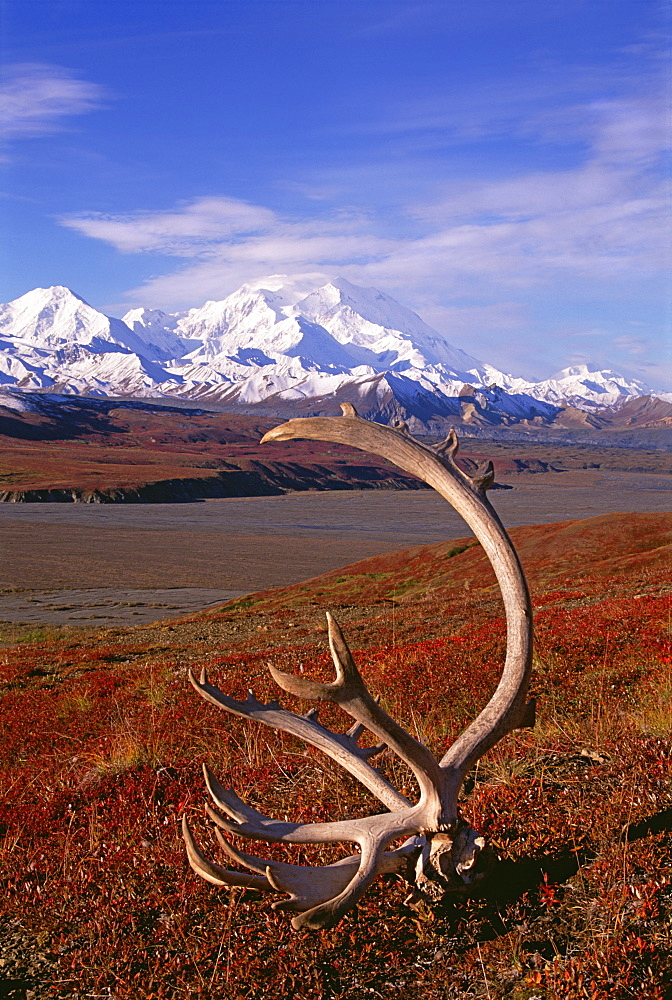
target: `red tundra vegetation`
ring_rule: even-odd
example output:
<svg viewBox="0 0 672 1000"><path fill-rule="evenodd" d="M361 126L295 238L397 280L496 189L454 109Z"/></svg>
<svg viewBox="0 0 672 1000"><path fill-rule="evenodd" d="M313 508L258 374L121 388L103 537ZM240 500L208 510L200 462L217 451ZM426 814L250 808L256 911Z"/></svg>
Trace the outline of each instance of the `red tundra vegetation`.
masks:
<svg viewBox="0 0 672 1000"><path fill-rule="evenodd" d="M672 514L613 515L511 530L528 577L535 607L537 727L512 734L480 760L464 787L463 815L489 838L499 859L489 880L472 899L407 907L407 887L393 876L380 877L354 911L332 930L299 933L257 893L208 886L188 869L178 823L185 812L201 843L217 855L203 811L202 762L207 762L251 804L281 819L312 821L360 816L380 809L356 781L295 739L230 717L199 700L186 681L187 670L205 664L213 681L238 698L251 686L261 700L277 696L264 664L329 679L323 611L331 609L342 625L368 685L391 714L439 755L488 698L501 672L504 628L495 580L480 546L471 538L376 557L290 588L256 594L198 615L127 630L3 627L0 653L2 801L0 805L2 860L0 996L21 998L288 998L310 1000L509 998L513 1000L665 1000L672 978L672 651L670 645ZM330 863L343 848L263 845L272 857ZM409 795L414 791L410 774L385 750L375 761ZM335 708L326 706L324 724L336 724Z"/></svg>

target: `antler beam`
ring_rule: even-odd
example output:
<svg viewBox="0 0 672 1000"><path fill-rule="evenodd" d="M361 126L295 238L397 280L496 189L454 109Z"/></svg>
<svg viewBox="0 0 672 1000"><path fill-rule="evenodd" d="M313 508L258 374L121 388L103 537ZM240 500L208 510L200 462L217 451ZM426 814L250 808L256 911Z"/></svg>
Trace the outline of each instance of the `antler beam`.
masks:
<svg viewBox="0 0 672 1000"><path fill-rule="evenodd" d="M422 894L433 896L456 890L463 892L483 875L485 840L458 815L457 797L466 772L492 746L513 729L534 724L534 705L527 701L532 645L532 619L528 590L520 563L506 532L485 494L493 479L491 463L472 479L454 462L458 444L454 430L437 448L429 448L411 438L405 425L393 429L361 419L350 404L342 404L342 418L298 418L267 432L261 442L302 438L346 444L379 455L428 483L460 513L481 543L494 568L504 602L507 626L507 653L500 682L488 704L439 761L381 708L366 688L337 622L328 614L329 642L336 672L335 681L324 684L268 667L279 687L300 698L337 703L356 723L346 734L336 734L318 723L315 709L302 716L284 710L275 702L263 705L251 693L245 702L235 701L209 682L204 671L199 680L189 677L196 691L206 700L231 713L289 733L318 748L356 778L391 811L362 819L308 824L275 821L246 805L232 790L223 788L209 769L205 769L206 784L217 810L207 808L221 846L233 860L258 874L248 875L226 869L207 860L195 843L185 819L182 824L189 863L196 872L211 883L287 893L290 899L273 903L274 908L294 911L293 927L323 928L334 925L356 902L378 874L392 872L403 875ZM259 840L292 843L355 842L361 852L324 868L264 861L235 849L218 830ZM411 768L420 788L419 802L412 804L367 762L386 745ZM382 742L367 750L357 742L365 728ZM389 852L390 843L406 836L403 846Z"/></svg>

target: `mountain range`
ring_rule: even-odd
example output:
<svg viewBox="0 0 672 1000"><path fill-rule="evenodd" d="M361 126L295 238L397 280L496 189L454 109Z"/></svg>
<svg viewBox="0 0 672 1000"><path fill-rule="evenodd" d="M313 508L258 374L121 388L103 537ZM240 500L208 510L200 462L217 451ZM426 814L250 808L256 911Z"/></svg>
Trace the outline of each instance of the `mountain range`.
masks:
<svg viewBox="0 0 672 1000"><path fill-rule="evenodd" d="M509 375L451 345L416 314L377 289L358 287L340 277L307 293L288 281L271 280L243 286L225 298L175 315L139 307L118 319L99 312L66 287L37 288L0 308L0 386L4 400L28 390L51 394L196 401L220 409L288 416L338 412L338 402L351 401L363 415L386 422L403 418L414 431L436 431L455 421L477 426L519 423L535 425L598 426L606 410L634 409L654 426L666 426L672 419L672 394L656 393L638 381L584 365L568 368L546 381L534 382Z"/></svg>

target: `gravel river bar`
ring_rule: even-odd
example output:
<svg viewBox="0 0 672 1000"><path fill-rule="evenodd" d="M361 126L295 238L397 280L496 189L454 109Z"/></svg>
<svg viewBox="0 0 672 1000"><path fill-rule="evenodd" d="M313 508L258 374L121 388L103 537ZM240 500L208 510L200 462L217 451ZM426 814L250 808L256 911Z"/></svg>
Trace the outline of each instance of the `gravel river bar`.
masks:
<svg viewBox="0 0 672 1000"><path fill-rule="evenodd" d="M104 625L141 623L173 616L253 591L295 583L376 554L468 535L470 531L452 508L432 491L366 491L292 493L275 497L220 499L184 504L126 504L112 505L56 503L0 504L0 621ZM488 495L507 527L582 518L613 512L659 512L671 509L670 477L582 470L578 472L529 474L506 479L513 489L494 490Z"/></svg>

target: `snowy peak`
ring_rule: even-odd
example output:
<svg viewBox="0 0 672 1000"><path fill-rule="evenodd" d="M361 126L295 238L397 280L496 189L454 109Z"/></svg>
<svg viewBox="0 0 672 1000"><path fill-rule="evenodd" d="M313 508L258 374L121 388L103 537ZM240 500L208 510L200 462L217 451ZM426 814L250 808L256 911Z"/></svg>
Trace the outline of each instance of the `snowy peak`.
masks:
<svg viewBox="0 0 672 1000"><path fill-rule="evenodd" d="M110 352L142 353L145 343L134 334L122 320L106 316L93 308L83 299L64 286L56 286L49 288L38 288L5 305L0 306L0 336L18 342L25 349L36 351L80 351L86 349L95 354Z"/></svg>
<svg viewBox="0 0 672 1000"><path fill-rule="evenodd" d="M559 402L577 405L614 406L624 402L629 398L646 394L650 391L641 381L627 378L608 369L602 370L586 364L582 364L563 369L548 380L536 383L534 387L537 398L542 398L550 402Z"/></svg>
<svg viewBox="0 0 672 1000"><path fill-rule="evenodd" d="M441 365L461 374L484 368L479 361L451 345L412 311L376 289L356 287L344 278L338 278L302 298L294 307L295 311L322 325L338 342L366 350L377 358L368 360L379 370L403 367L421 367L429 365Z"/></svg>
<svg viewBox="0 0 672 1000"><path fill-rule="evenodd" d="M591 382L595 385L597 392L601 388L611 392L615 387L633 385L644 388L643 383L636 380L628 382L624 377L610 369L600 369L595 366L584 364L564 368L551 377L550 381L565 385L571 384L573 382L584 384Z"/></svg>
<svg viewBox="0 0 672 1000"><path fill-rule="evenodd" d="M171 329L174 324L173 322L171 326L172 317L161 310L157 309L153 310L145 308L137 308L129 311L122 317L122 321L133 331L137 330L140 335L155 330Z"/></svg>
<svg viewBox="0 0 672 1000"><path fill-rule="evenodd" d="M503 373L456 348L412 311L376 289L359 287L342 278L310 286L305 275L294 278L274 277L244 285L225 298L181 313L168 314L159 309L135 308L118 319L103 314L64 286L35 290L0 308L0 382L8 387L84 394L183 397L235 407L265 406L295 413L297 408L333 408L339 400L355 401L368 416L383 420L414 418L417 428L450 419L469 423L552 422L562 407L571 406L586 411L617 405L651 391L639 382L585 365L565 369L548 380L534 383Z"/></svg>
<svg viewBox="0 0 672 1000"><path fill-rule="evenodd" d="M190 310L182 316L176 324L175 331L184 342L189 342L188 358L195 363L221 361L238 355L241 351L260 350L268 357L277 358L283 355L300 340L300 332L293 320L288 320L274 300L273 293L243 287L222 301L209 301L199 308Z"/></svg>
<svg viewBox="0 0 672 1000"><path fill-rule="evenodd" d="M55 348L69 343L82 345L89 342L96 336L107 336L110 331L111 321L90 307L82 298L63 286L55 286L51 288L37 288L0 308L0 328L5 336L21 340L38 348Z"/></svg>
<svg viewBox="0 0 672 1000"><path fill-rule="evenodd" d="M307 367L342 368L366 367L376 371L399 370L439 365L459 378L485 371L480 362L446 342L414 313L375 289L358 288L344 279L337 279L305 295L292 284L265 289L261 284L245 285L221 301L211 301L178 317L151 318L152 330L159 323L193 344L187 355L192 363L206 363L240 356L241 351L259 350L276 362L285 357L301 357ZM136 321L134 311L124 318Z"/></svg>
<svg viewBox="0 0 672 1000"><path fill-rule="evenodd" d="M330 320L346 309L349 315L357 315L365 321L382 329L402 331L408 336L423 336L437 337L436 333L416 314L390 297L374 288L366 288L355 286L344 278L337 278L332 282L328 283L296 302L296 309L305 315L316 320L321 319Z"/></svg>

